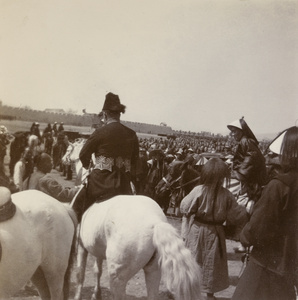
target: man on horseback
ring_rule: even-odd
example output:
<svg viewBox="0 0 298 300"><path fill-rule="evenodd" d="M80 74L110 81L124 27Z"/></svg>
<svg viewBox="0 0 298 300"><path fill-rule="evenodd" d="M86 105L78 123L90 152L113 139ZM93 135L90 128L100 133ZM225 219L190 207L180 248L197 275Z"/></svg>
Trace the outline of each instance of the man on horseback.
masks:
<svg viewBox="0 0 298 300"><path fill-rule="evenodd" d="M236 184L235 189L231 190L236 198L239 204L247 207L247 211L251 212L252 209L249 209L249 205L257 201L261 194L262 187L266 182L266 170L265 159L258 146L259 143L251 130L245 121L243 117L242 118L231 123L227 126L231 132L232 136L238 144L232 161L231 178ZM233 249L237 252L245 252L244 246ZM230 185L233 185L232 180Z"/></svg>
<svg viewBox="0 0 298 300"><path fill-rule="evenodd" d="M88 178L88 182L82 190L75 201L73 207L77 214L80 221L83 212L95 202L100 202L117 195L127 195L132 194L131 184L135 179L136 164L139 156L139 145L137 135L134 131L120 123L120 114L125 112L125 106L121 104L118 95L109 92L106 96L101 115L104 117L104 126L95 130L91 136L87 140L80 153L80 159L84 168L89 170L92 153L95 157L95 164Z"/></svg>

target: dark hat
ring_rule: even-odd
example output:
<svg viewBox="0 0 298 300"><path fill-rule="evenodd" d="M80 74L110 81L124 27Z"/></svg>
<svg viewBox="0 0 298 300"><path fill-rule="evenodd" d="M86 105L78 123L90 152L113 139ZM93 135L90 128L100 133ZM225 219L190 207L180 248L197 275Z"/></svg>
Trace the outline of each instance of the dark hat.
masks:
<svg viewBox="0 0 298 300"><path fill-rule="evenodd" d="M107 94L105 100L102 110L107 110L111 111L124 113L126 107L120 103L120 101L119 96L114 94L110 92L110 93Z"/></svg>

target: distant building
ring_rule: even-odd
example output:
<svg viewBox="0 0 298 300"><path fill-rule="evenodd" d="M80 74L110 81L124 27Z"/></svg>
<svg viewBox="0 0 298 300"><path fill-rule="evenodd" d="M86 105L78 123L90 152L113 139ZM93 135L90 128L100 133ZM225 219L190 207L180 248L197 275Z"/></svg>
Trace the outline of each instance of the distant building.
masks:
<svg viewBox="0 0 298 300"><path fill-rule="evenodd" d="M50 113L64 113L66 112L62 109L50 109L48 108L44 110L45 112Z"/></svg>
<svg viewBox="0 0 298 300"><path fill-rule="evenodd" d="M5 105L0 100L0 119L7 120L19 120L33 122L45 123L64 122L65 125L70 126L87 126L90 128L94 129L102 126L102 121L99 115L94 113L87 113L86 110L83 110L83 115L74 114L66 112L62 109L50 109L48 108L43 111L36 110L28 108L16 107L9 106ZM158 125L135 122L127 121L123 120L120 122L132 129L138 133L143 133L167 135L172 135L173 131L171 127L164 125Z"/></svg>

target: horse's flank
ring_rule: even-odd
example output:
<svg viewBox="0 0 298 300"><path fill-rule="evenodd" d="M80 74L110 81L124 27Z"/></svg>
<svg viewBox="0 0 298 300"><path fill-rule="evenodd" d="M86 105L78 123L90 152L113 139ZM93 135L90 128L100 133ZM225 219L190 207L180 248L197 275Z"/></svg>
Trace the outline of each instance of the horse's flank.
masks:
<svg viewBox="0 0 298 300"><path fill-rule="evenodd" d="M125 196L121 195L101 203L96 203L87 210L83 216L81 224L80 237L84 247L87 251L96 257L100 276L102 260L106 258L110 281L110 288L113 299L121 300L125 298L125 288L128 281L142 268L145 272L148 300L157 300L159 284L162 271L167 284L167 288L175 294L177 298L187 300L200 299L199 284L199 269L189 250L185 248L183 241L174 227L167 222L167 218L154 200L144 196ZM92 299L100 299L99 278ZM81 299L82 282L77 282L78 288L75 299ZM81 273L77 278L83 278Z"/></svg>
<svg viewBox="0 0 298 300"><path fill-rule="evenodd" d="M2 246L2 260L0 264L0 299L7 299L21 288L30 278L37 287L42 299L63 300L64 278L68 269L71 248L75 231L75 226L68 212L64 205L53 198L41 192L34 190L29 190L18 193L12 195L12 199L17 208L15 216L7 221L0 223L0 238Z"/></svg>

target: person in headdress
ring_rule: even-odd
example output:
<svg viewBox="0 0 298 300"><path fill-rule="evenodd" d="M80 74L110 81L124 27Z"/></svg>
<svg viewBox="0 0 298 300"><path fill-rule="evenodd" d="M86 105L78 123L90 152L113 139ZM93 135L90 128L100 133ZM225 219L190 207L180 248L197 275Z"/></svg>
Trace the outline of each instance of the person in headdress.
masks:
<svg viewBox="0 0 298 300"><path fill-rule="evenodd" d="M148 171L149 170L147 160L148 162L148 157L145 148L140 147L139 152L139 157L137 161L136 168L136 188L137 194L142 195L144 195L145 185L146 187L146 182Z"/></svg>
<svg viewBox="0 0 298 300"><path fill-rule="evenodd" d="M176 156L175 161L183 161L184 159L184 152L182 148L181 148L176 152Z"/></svg>
<svg viewBox="0 0 298 300"><path fill-rule="evenodd" d="M243 117L235 121L226 126L231 131L231 135L235 140L238 143L232 160L231 171L231 177L236 183L233 192L239 204L245 206L250 213L254 204L261 195L262 187L266 182L266 170L265 159L258 146L259 143L255 136L245 121ZM235 252L245 252L245 248L240 246L239 248L235 248ZM238 239L239 230L235 235L235 239Z"/></svg>
<svg viewBox="0 0 298 300"><path fill-rule="evenodd" d="M38 153L36 149L38 142L38 137L34 135L30 135L28 141L28 145L25 149L21 156L21 157L15 165L14 167L13 178L14 183L20 192L24 189L23 184L24 180L33 173L34 170L35 160L39 153Z"/></svg>
<svg viewBox="0 0 298 300"><path fill-rule="evenodd" d="M87 187L82 190L74 203L73 207L77 214L79 220L86 209L95 202L100 202L117 195L127 195L132 194L131 182L135 181L136 164L139 156L139 142L135 131L121 124L120 119L121 113L125 113L126 107L120 103L119 96L112 93L108 93L105 98L104 104L102 110L102 114L105 125L95 130L87 140L80 153L79 157L85 169L89 169L92 153L95 157L95 164L88 178L88 182Z"/></svg>
<svg viewBox="0 0 298 300"><path fill-rule="evenodd" d="M45 152L49 154L50 155L52 155L52 149L54 140L53 137L53 131L52 127L50 123L49 122L43 133L43 137L44 141Z"/></svg>
<svg viewBox="0 0 298 300"><path fill-rule="evenodd" d="M58 128L58 132L60 132L64 131L64 123L62 122L60 122L60 124Z"/></svg>
<svg viewBox="0 0 298 300"><path fill-rule="evenodd" d="M7 153L7 147L12 139L13 139L13 136L8 132L7 128L3 125L1 125L0 128L0 186L3 186L7 188L13 193L18 191L16 187L10 178L7 176L4 165L4 159Z"/></svg>
<svg viewBox="0 0 298 300"><path fill-rule="evenodd" d="M248 195L250 199L255 199L260 195L258 195L260 187L266 182L266 172L265 159L262 153L258 147L259 143L255 136L245 121L243 117L242 118L231 123L227 126L230 131L232 136L238 144L234 155L233 162L231 178L239 180L244 186L243 188L247 188Z"/></svg>
<svg viewBox="0 0 298 300"><path fill-rule="evenodd" d="M0 171L4 173L4 158L6 155L7 151L7 147L10 142L12 138L12 137L9 133L6 127L2 125L0 127Z"/></svg>
<svg viewBox="0 0 298 300"><path fill-rule="evenodd" d="M41 141L41 136L39 127L39 123L37 122L33 122L33 123L30 129L30 134L33 135L37 136L39 140L40 143Z"/></svg>
<svg viewBox="0 0 298 300"><path fill-rule="evenodd" d="M57 125L58 127L56 120L53 125L53 129L52 127L54 137L57 137L58 132L58 128Z"/></svg>
<svg viewBox="0 0 298 300"><path fill-rule="evenodd" d="M17 132L16 132L13 134L14 138L10 145L10 163L9 161L10 176L12 177L14 173L14 169L15 165L17 162L21 157L27 145L28 135L30 133L26 132L21 131Z"/></svg>
<svg viewBox="0 0 298 300"><path fill-rule="evenodd" d="M56 143L54 145L52 150L53 160L53 166L55 169L58 168L60 172L63 172L63 169L62 158L66 152L67 148L67 146L65 142L65 138L66 136L64 132L62 131L60 132L58 132L57 137Z"/></svg>
<svg viewBox="0 0 298 300"><path fill-rule="evenodd" d="M261 197L256 203L249 221L241 232L240 239L243 245L247 247L252 247L248 263L238 283L235 291L232 300L253 300L257 299L264 300L296 300L295 286L297 292L298 284L298 176L298 127L294 126L284 131L278 138L274 140L270 146L271 151L279 155L279 159L282 170L264 188Z"/></svg>

